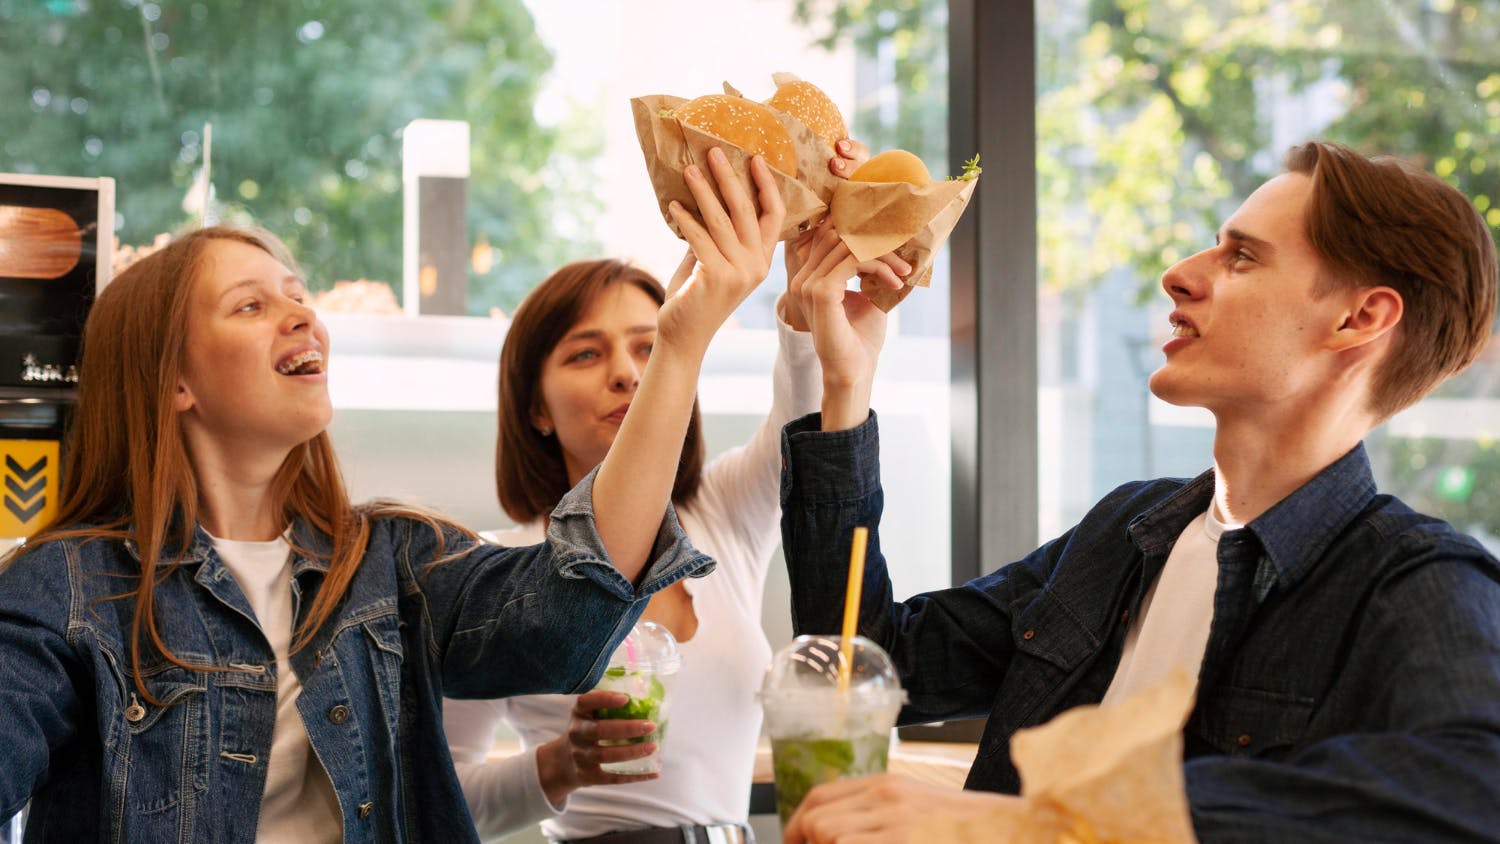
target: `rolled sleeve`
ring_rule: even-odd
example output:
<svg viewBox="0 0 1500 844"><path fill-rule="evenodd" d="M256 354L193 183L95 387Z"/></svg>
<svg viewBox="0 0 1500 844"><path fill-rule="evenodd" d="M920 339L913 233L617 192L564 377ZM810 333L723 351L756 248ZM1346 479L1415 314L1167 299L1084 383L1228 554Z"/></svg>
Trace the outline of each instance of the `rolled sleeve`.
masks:
<svg viewBox="0 0 1500 844"><path fill-rule="evenodd" d="M553 512L546 532L558 573L565 578L590 580L621 601L636 601L646 598L685 577L702 577L712 572L716 564L713 559L694 548L682 528L674 507L669 502L653 546L651 563L647 566L639 588L630 583L610 561L598 532L593 510L592 491L598 467L567 492Z"/></svg>

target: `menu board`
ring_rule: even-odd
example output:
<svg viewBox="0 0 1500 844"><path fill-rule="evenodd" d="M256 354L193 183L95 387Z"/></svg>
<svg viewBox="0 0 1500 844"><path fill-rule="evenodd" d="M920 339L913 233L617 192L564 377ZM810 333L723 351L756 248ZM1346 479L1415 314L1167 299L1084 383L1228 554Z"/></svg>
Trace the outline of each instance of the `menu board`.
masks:
<svg viewBox="0 0 1500 844"><path fill-rule="evenodd" d="M78 348L84 321L97 291L109 280L113 244L114 180L39 176L0 173L0 387L65 388L76 386Z"/></svg>

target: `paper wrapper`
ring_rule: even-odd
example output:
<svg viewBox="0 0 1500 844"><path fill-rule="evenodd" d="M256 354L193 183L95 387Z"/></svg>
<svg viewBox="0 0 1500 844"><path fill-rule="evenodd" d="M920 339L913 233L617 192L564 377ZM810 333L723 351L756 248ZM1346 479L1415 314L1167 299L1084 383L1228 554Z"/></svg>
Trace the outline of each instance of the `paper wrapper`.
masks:
<svg viewBox="0 0 1500 844"><path fill-rule="evenodd" d="M905 183L839 182L832 199L830 214L832 223L858 261L868 261L893 251L914 268L902 290L893 290L878 284L872 276L861 274L861 290L876 305L887 312L906 297L916 286L929 287L935 256L951 233L972 195L977 179L937 181L921 187Z"/></svg>
<svg viewBox="0 0 1500 844"><path fill-rule="evenodd" d="M708 150L718 145L738 174L751 198L757 193L748 168L751 155L732 143L682 124L669 111L689 101L680 97L652 95L632 99L631 104L638 136L649 176L657 197L663 218L679 238L684 237L668 212L669 203L675 199L697 217L698 208L683 178L683 172L689 165L696 164L708 174ZM775 112L788 130L797 153L800 174L787 174L771 168L787 214L779 239L790 239L804 232L826 216L837 178L828 173L828 162L834 152L800 121L779 112ZM725 85L727 94L738 95L731 86Z"/></svg>
<svg viewBox="0 0 1500 844"><path fill-rule="evenodd" d="M1012 739L1012 754L1020 774L1027 811L998 809L982 817L937 818L921 839L956 843L1003 842L1012 844L1189 844L1196 842L1185 795L1182 768L1182 729L1193 706L1193 680L1179 670L1158 685L1110 707L1084 706L1062 713L1043 726L1017 732Z"/></svg>

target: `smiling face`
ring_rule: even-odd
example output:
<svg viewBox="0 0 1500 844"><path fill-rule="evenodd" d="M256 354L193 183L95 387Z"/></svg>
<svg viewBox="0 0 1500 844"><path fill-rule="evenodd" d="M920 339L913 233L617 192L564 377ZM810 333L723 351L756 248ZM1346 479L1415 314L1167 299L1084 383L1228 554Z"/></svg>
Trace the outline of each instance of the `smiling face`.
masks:
<svg viewBox="0 0 1500 844"><path fill-rule="evenodd" d="M1218 414L1240 411L1257 414L1276 406L1294 408L1328 387L1337 376L1337 356L1327 352L1330 336L1343 321L1348 305L1344 294L1315 295L1323 265L1305 234L1305 212L1312 181L1301 173L1289 173L1271 180L1251 195L1220 229L1217 245L1175 264L1163 276L1162 285L1176 307L1171 316L1173 336L1163 347L1166 361L1150 378L1151 392L1169 403L1204 407Z"/></svg>
<svg viewBox="0 0 1500 844"><path fill-rule="evenodd" d="M235 454L258 448L284 452L324 431L333 416L324 366L329 344L327 331L306 302L307 290L299 277L270 254L250 244L218 238L206 245L190 296L182 372L174 405L190 443L216 447Z"/></svg>
<svg viewBox="0 0 1500 844"><path fill-rule="evenodd" d="M635 392L655 338L659 305L636 284L617 282L602 289L545 359L541 374L538 406L533 410L531 422L539 431L554 431L560 444L570 483L575 483L603 459L616 436Z"/></svg>

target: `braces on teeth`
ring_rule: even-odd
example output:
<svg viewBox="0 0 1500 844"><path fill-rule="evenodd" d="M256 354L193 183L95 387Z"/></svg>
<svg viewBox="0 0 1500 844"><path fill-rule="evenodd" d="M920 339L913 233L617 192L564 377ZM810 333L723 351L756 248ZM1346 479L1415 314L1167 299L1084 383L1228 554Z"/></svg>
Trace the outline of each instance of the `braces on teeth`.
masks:
<svg viewBox="0 0 1500 844"><path fill-rule="evenodd" d="M308 350L294 356L277 367L278 371L284 375L321 373L323 357L320 351L314 350Z"/></svg>

